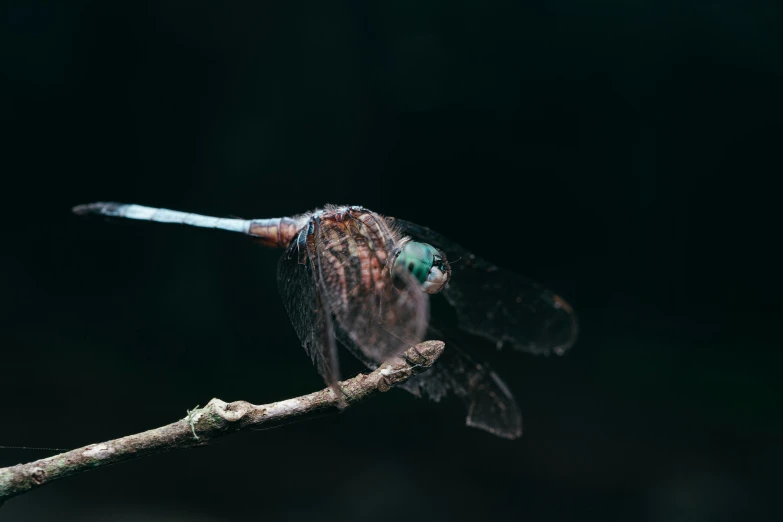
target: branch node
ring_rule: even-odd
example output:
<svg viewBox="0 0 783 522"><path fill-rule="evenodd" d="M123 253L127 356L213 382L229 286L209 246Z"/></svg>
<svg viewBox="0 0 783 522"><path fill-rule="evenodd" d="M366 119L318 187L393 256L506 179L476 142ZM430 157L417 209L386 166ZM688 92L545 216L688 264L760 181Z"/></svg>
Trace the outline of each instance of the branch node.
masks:
<svg viewBox="0 0 783 522"><path fill-rule="evenodd" d="M46 479L46 473L44 469L39 468L35 468L31 471L30 476L32 480L35 484L40 485L44 483Z"/></svg>

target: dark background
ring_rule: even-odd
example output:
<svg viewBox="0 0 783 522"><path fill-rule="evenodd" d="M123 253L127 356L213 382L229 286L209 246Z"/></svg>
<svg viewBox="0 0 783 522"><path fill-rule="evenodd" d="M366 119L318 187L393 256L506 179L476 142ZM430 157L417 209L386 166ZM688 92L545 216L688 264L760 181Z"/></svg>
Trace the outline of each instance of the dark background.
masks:
<svg viewBox="0 0 783 522"><path fill-rule="evenodd" d="M361 205L430 226L500 265L534 278L564 296L579 312L583 332L575 348L562 359L503 352L477 341L512 389L524 413L525 435L509 442L466 427L458 400L434 404L395 390L338 415L231 437L207 448L154 456L73 477L11 500L0 511L2 521L451 520L749 521L775 519L783 436L779 302L776 259L783 83L781 12L774 2L288 2L247 5L195 2L50 2L19 0L0 9L3 218L0 337L0 444L73 448L166 424L213 397L266 403L322 388L285 315L275 284L277 253L231 234L145 223L76 218L69 207L96 200L123 201L223 216L270 217L302 212L330 202ZM1 450L0 466L33 460L51 453Z"/></svg>

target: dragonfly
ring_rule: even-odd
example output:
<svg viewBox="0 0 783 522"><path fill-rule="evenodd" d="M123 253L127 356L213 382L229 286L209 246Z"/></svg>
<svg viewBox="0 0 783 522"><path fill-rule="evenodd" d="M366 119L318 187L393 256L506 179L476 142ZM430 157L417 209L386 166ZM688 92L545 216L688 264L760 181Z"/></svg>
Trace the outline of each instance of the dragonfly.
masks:
<svg viewBox="0 0 783 522"><path fill-rule="evenodd" d="M477 360L464 347L464 336L482 338L496 345L527 353L564 355L575 342L579 331L577 316L565 299L524 277L481 258L429 228L401 219L381 215L360 206L330 206L290 217L255 219L222 218L132 204L97 202L74 207L73 212L224 230L244 234L264 245L285 250L277 266L277 282L283 303L299 340L326 383L340 396L338 342L369 369L375 369L386 360L427 338L445 341L446 349L436 365L406 382L402 387L414 395L438 401L451 393L461 399L467 408L466 424L503 438L516 439L522 435L522 415L511 391L487 363ZM456 328L430 316L429 298L441 294L456 313Z"/></svg>

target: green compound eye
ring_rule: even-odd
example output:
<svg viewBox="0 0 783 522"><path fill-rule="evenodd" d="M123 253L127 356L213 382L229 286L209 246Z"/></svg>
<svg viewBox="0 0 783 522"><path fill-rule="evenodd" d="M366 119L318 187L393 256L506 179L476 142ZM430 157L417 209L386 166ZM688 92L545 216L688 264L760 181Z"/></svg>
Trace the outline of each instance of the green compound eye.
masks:
<svg viewBox="0 0 783 522"><path fill-rule="evenodd" d="M427 279L436 257L440 254L437 249L426 243L415 242L411 241L406 244L396 259L393 267L395 271L404 269L411 273L418 282L423 284Z"/></svg>

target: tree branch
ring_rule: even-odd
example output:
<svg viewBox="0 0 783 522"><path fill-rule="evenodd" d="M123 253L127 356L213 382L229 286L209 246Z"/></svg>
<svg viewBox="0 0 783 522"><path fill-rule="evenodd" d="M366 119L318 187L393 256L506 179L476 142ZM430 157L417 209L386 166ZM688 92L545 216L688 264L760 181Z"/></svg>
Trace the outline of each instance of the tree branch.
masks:
<svg viewBox="0 0 783 522"><path fill-rule="evenodd" d="M58 479L99 467L175 449L208 445L213 439L253 426L261 426L302 418L328 410L340 410L340 402L332 390L327 389L295 398L259 406L243 401L227 403L214 397L204 408L189 411L186 418L165 426L102 443L93 444L33 462L0 469L0 506L6 500ZM347 405L353 404L377 392L383 392L430 367L443 351L444 343L440 341L427 341L409 349L401 356L388 361L368 375L361 374L340 383Z"/></svg>

